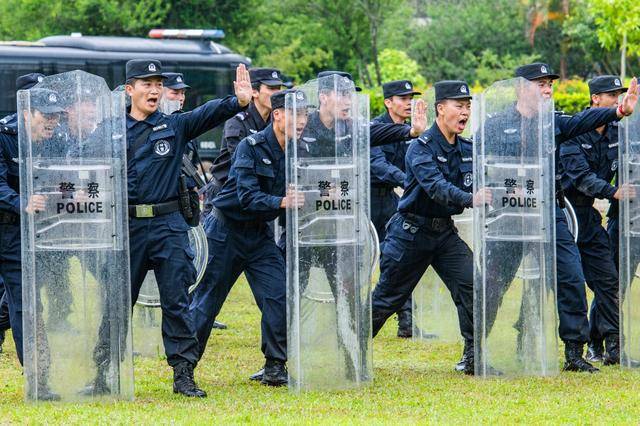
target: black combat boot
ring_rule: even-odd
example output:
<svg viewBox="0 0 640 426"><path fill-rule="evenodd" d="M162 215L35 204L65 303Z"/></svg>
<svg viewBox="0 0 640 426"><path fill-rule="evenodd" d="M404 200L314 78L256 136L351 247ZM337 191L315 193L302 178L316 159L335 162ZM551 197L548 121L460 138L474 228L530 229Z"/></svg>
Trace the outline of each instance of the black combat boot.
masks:
<svg viewBox="0 0 640 426"><path fill-rule="evenodd" d="M602 340L594 341L589 342L587 352L586 360L592 363L597 362L602 362L604 359L604 345Z"/></svg>
<svg viewBox="0 0 640 426"><path fill-rule="evenodd" d="M29 400L40 401L58 401L62 399L58 394L53 392L48 385L48 371L46 369L38 371L37 377L32 377L28 378L27 387L27 396Z"/></svg>
<svg viewBox="0 0 640 426"><path fill-rule="evenodd" d="M174 366L174 375L173 392L181 394L188 397L192 397L203 398L207 396L206 392L198 388L194 380L194 370L193 365L188 362L182 362Z"/></svg>
<svg viewBox="0 0 640 426"><path fill-rule="evenodd" d="M59 395L55 393L45 384L38 391L38 400L43 401L60 401L61 399L60 395Z"/></svg>
<svg viewBox="0 0 640 426"><path fill-rule="evenodd" d="M404 338L412 338L412 314L410 310L404 310L397 313L398 324L397 337Z"/></svg>
<svg viewBox="0 0 640 426"><path fill-rule="evenodd" d="M37 395L37 401L61 401L61 396L53 392L46 383L38 386Z"/></svg>
<svg viewBox="0 0 640 426"><path fill-rule="evenodd" d="M248 377L252 381L261 381L264 374L264 368L262 368L262 369L255 373Z"/></svg>
<svg viewBox="0 0 640 426"><path fill-rule="evenodd" d="M463 372L467 375L475 375L474 346L473 342L469 342L465 341L465 345L463 355L461 361L457 364L463 364Z"/></svg>
<svg viewBox="0 0 640 426"><path fill-rule="evenodd" d="M285 363L279 360L267 359L265 365L264 370L261 381L262 384L276 387L286 385L288 382L288 374Z"/></svg>
<svg viewBox="0 0 640 426"><path fill-rule="evenodd" d="M464 361L465 359L464 372L467 375L475 375L475 360L474 347L471 341L470 343L465 345L465 352L463 356ZM484 375L489 376L503 376L504 373L487 364L485 367Z"/></svg>
<svg viewBox="0 0 640 426"><path fill-rule="evenodd" d="M583 349L584 345L582 343L566 341L565 344L565 361L563 369L564 371L596 373L600 370L595 367L583 358Z"/></svg>
<svg viewBox="0 0 640 426"><path fill-rule="evenodd" d="M455 371L466 372L466 366L469 356L473 357L474 353L473 352L473 342L465 341L462 357L458 363L454 366ZM473 362L473 358L471 361Z"/></svg>
<svg viewBox="0 0 640 426"><path fill-rule="evenodd" d="M0 353L4 352L3 351L3 347L2 349L5 339L5 330L0 330Z"/></svg>
<svg viewBox="0 0 640 426"><path fill-rule="evenodd" d="M80 395L85 396L99 396L111 394L111 391L107 383L107 366L98 366L97 373L95 378L92 382L79 392Z"/></svg>
<svg viewBox="0 0 640 426"><path fill-rule="evenodd" d="M620 360L621 356L620 351L620 346L619 335L615 334L605 336L605 341L606 353L603 361L603 365L607 366L620 364Z"/></svg>
<svg viewBox="0 0 640 426"><path fill-rule="evenodd" d="M226 324L216 321L214 321L212 328L217 329L226 329L228 328Z"/></svg>

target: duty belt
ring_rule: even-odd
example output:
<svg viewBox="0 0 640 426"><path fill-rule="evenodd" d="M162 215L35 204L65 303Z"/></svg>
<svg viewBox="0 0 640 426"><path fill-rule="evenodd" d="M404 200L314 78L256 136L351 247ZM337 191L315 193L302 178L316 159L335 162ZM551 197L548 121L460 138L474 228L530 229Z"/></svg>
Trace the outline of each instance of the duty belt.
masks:
<svg viewBox="0 0 640 426"><path fill-rule="evenodd" d="M19 224L20 220L20 216L16 214L10 212L0 211L0 224Z"/></svg>
<svg viewBox="0 0 640 426"><path fill-rule="evenodd" d="M257 220L247 221L240 221L232 219L226 216L217 208L213 207L210 214L214 215L220 222L230 227L235 229L246 230L257 230L261 229L266 226L266 222Z"/></svg>
<svg viewBox="0 0 640 426"><path fill-rule="evenodd" d="M155 204L143 204L129 205L128 210L130 217L137 218L150 218L164 215L175 212L180 210L180 206L178 200Z"/></svg>
<svg viewBox="0 0 640 426"><path fill-rule="evenodd" d="M429 230L440 233L450 228L452 228L454 223L451 217L439 218L424 217L410 213L403 213L400 215L404 218L403 229L407 230L414 235L420 227L424 227Z"/></svg>

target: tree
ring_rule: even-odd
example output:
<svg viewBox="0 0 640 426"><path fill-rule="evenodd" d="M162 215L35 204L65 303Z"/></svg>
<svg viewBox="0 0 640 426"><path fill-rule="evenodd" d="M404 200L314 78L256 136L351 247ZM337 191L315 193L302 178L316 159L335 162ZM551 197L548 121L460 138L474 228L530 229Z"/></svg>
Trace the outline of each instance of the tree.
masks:
<svg viewBox="0 0 640 426"><path fill-rule="evenodd" d="M420 19L408 52L422 67L428 81L463 78L474 82L477 78L477 68L484 52L489 50L500 58L508 54L514 56L532 53L532 49L524 35L523 24L525 17L525 8L512 0L429 0L421 11L427 18Z"/></svg>
<svg viewBox="0 0 640 426"><path fill-rule="evenodd" d="M593 21L596 27L596 33L599 41L602 46L607 49L620 49L620 75L624 80L626 72L626 59L628 55L640 56L640 3L633 0L586 0L588 12L593 16Z"/></svg>
<svg viewBox="0 0 640 426"><path fill-rule="evenodd" d="M589 77L595 74L617 74L620 70L620 57L614 50L604 49L599 42L597 34L594 30L595 26L593 15L589 11L584 0L577 0L571 3L570 14L564 22L562 31L566 38L567 44L567 55L569 58L569 69L572 70L573 74L585 77Z"/></svg>
<svg viewBox="0 0 640 426"><path fill-rule="evenodd" d="M0 37L7 39L19 39L34 40L51 35L68 34L72 32L79 32L90 35L146 35L149 29L159 24L166 17L169 7L161 0L138 0L134 2L125 0L51 0L47 1L35 0L3 0L0 4Z"/></svg>
<svg viewBox="0 0 640 426"><path fill-rule="evenodd" d="M380 54L378 59L380 72L380 78L382 82L405 79L411 81L416 88L426 88L426 82L420 71L420 66L416 61L410 58L406 52L400 50L390 49L384 49ZM372 68L374 65L370 63L369 68Z"/></svg>

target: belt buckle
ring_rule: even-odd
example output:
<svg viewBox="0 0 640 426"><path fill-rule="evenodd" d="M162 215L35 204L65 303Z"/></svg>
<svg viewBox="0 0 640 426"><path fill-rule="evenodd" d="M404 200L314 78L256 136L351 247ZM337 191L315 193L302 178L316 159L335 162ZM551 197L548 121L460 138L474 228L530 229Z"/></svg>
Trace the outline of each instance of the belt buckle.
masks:
<svg viewBox="0 0 640 426"><path fill-rule="evenodd" d="M153 205L137 205L135 206L136 210L136 217L139 218L147 218L154 217L153 209Z"/></svg>

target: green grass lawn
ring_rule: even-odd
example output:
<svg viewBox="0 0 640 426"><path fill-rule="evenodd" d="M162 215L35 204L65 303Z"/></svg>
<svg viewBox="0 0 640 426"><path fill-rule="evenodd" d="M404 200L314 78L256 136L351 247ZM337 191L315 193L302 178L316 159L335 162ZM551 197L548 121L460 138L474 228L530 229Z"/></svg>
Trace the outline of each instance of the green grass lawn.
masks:
<svg viewBox="0 0 640 426"><path fill-rule="evenodd" d="M623 372L617 367L605 367L599 375L561 373L557 378L532 378L501 380L481 380L455 373L452 368L462 352L459 344L428 344L398 339L395 335L395 320L391 320L374 343L375 380L373 385L365 389L337 392L292 394L285 388L266 388L247 379L264 363L259 348L259 315L246 283L242 279L230 295L220 317L231 328L213 333L205 358L196 371L197 382L210 394L206 400L190 400L175 396L171 390L171 370L162 359L135 359L136 386L134 402L79 404L24 404L22 389L23 381L12 344L5 343L6 352L0 356L1 397L0 402L0 423L100 423L104 424L159 423L195 424L258 423L268 424L281 423L494 423L637 423L640 416L640 372Z"/></svg>

